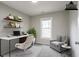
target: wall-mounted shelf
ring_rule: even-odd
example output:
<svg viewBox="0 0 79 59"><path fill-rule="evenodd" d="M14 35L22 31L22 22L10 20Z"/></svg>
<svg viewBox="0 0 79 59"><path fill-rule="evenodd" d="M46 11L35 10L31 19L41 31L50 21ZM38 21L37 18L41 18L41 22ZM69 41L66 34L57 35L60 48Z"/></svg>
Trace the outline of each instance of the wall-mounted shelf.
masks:
<svg viewBox="0 0 79 59"><path fill-rule="evenodd" d="M4 18L4 20L9 21L7 20L18 22L23 22L20 20L15 20Z"/></svg>
<svg viewBox="0 0 79 59"><path fill-rule="evenodd" d="M4 28L17 28L18 29L22 27L16 27L4 26Z"/></svg>
<svg viewBox="0 0 79 59"><path fill-rule="evenodd" d="M10 21L6 24L5 24L4 28L21 28L21 27L19 23L12 21Z"/></svg>
<svg viewBox="0 0 79 59"><path fill-rule="evenodd" d="M20 22L22 22L22 17L18 16L12 16L10 13L9 16L8 16L3 19L7 21L7 24L5 24L4 28L21 28L20 25L19 21Z"/></svg>

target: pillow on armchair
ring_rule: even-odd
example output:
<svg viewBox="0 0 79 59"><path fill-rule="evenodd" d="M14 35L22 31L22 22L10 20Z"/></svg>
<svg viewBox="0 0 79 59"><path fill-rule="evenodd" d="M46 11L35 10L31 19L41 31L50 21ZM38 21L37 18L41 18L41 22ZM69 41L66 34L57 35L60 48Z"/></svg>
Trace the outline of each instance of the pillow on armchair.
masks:
<svg viewBox="0 0 79 59"><path fill-rule="evenodd" d="M57 41L62 42L62 36L58 36L57 39Z"/></svg>

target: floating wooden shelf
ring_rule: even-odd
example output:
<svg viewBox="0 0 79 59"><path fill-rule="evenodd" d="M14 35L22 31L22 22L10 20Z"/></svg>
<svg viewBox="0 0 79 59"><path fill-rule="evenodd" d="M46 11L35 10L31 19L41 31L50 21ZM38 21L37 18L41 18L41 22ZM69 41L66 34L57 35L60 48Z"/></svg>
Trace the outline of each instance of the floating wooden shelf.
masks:
<svg viewBox="0 0 79 59"><path fill-rule="evenodd" d="M4 20L16 21L17 22L23 22L20 20L15 20L4 18Z"/></svg>
<svg viewBox="0 0 79 59"><path fill-rule="evenodd" d="M9 22L8 23L8 24L5 25L4 28L21 28L19 23L16 22L23 22L20 20L16 20L10 19L7 17L3 19ZM19 26L18 27L18 25L19 25Z"/></svg>
<svg viewBox="0 0 79 59"><path fill-rule="evenodd" d="M20 27L14 27L4 26L4 28L22 28Z"/></svg>

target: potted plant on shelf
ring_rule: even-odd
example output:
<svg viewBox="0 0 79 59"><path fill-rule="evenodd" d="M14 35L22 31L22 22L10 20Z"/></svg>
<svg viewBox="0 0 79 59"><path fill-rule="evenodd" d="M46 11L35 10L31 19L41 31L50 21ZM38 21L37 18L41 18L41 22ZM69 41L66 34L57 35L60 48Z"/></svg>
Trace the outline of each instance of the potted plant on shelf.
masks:
<svg viewBox="0 0 79 59"><path fill-rule="evenodd" d="M37 35L36 30L33 26L33 28L30 28L27 32L28 34L32 34L35 38L36 39ZM34 40L34 44L35 42L36 40Z"/></svg>

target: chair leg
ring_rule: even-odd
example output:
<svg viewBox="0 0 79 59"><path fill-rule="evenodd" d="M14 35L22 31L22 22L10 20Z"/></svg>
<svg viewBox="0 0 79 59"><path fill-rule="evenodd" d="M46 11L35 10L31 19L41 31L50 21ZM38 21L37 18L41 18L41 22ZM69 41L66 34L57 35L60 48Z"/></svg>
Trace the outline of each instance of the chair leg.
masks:
<svg viewBox="0 0 79 59"><path fill-rule="evenodd" d="M33 47L35 43L33 41Z"/></svg>

